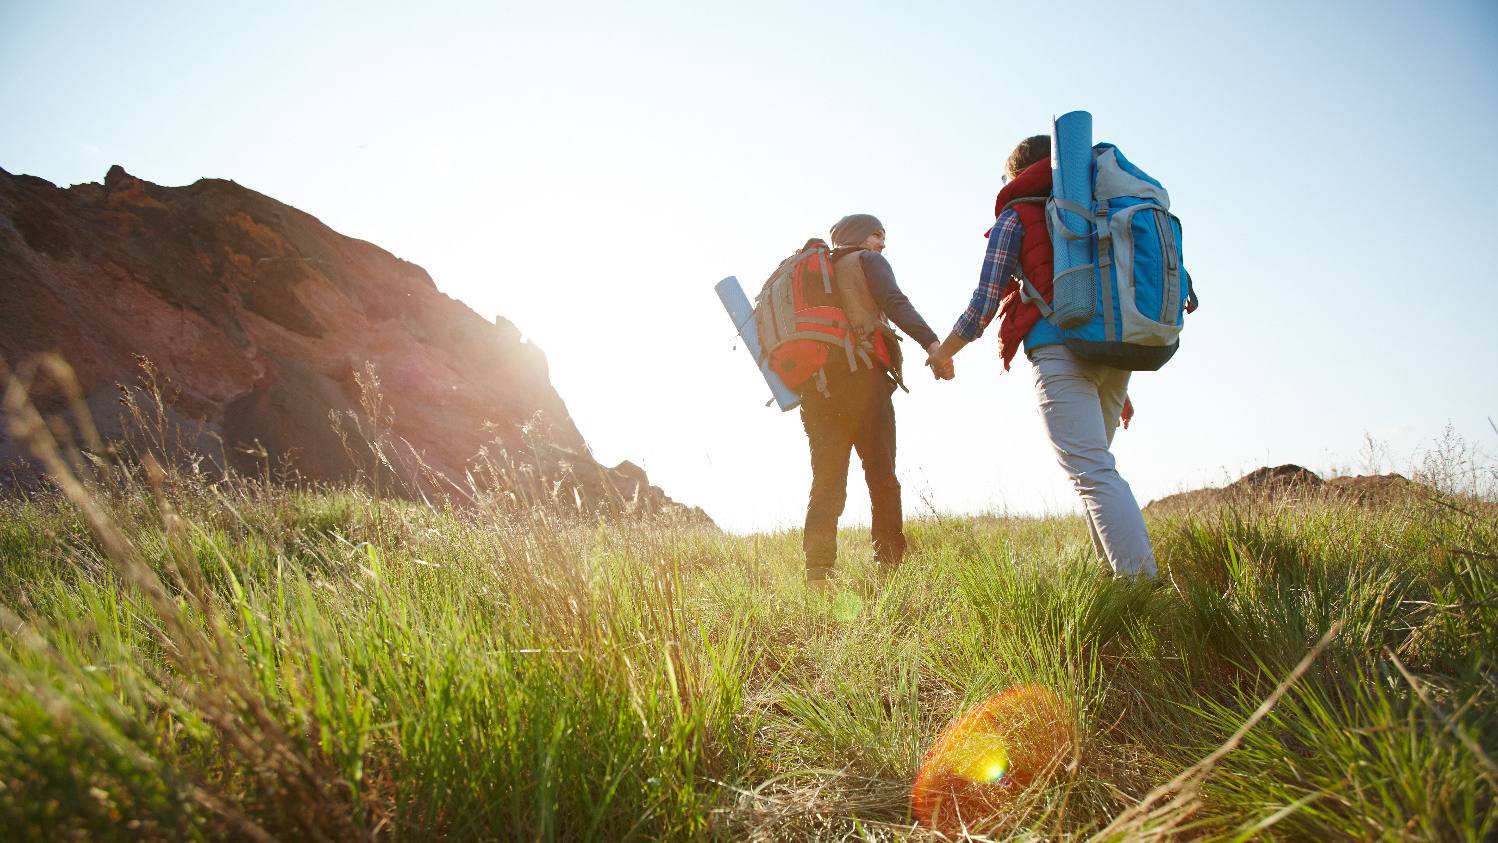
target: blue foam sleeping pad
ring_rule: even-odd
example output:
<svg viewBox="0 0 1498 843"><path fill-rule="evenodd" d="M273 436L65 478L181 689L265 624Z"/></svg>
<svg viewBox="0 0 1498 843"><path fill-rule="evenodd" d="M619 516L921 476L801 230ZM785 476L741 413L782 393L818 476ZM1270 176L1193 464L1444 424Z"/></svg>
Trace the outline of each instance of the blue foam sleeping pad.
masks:
<svg viewBox="0 0 1498 843"><path fill-rule="evenodd" d="M775 401L782 411L789 411L799 405L800 397L786 386L770 367L768 359L760 361L761 349L752 307L736 277L730 276L720 281L714 288L752 358L756 363L770 388Z"/></svg>
<svg viewBox="0 0 1498 843"><path fill-rule="evenodd" d="M1054 120L1052 135L1052 165L1053 193L1058 198L1091 210L1093 157L1092 142L1092 117L1088 111L1072 111ZM1096 288L1092 273L1079 273L1068 279L1063 279L1067 272L1094 263L1092 239L1068 239L1053 231L1054 270L1055 286L1052 299L1056 318L1065 328L1070 321L1088 321L1096 298ZM1070 211L1058 210L1059 217L1073 233L1080 234L1089 231L1091 220Z"/></svg>

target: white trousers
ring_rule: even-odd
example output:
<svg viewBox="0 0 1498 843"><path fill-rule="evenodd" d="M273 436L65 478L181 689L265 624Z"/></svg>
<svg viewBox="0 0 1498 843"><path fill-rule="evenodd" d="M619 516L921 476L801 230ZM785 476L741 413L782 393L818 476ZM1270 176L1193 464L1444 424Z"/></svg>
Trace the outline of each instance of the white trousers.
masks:
<svg viewBox="0 0 1498 843"><path fill-rule="evenodd" d="M1035 371L1035 385L1041 417L1058 461L1082 499L1095 548L1119 576L1156 575L1156 562L1140 508L1127 482L1119 474L1109 447L1119 422L1131 372L1078 359L1063 345L1050 345L1039 348L1029 355Z"/></svg>

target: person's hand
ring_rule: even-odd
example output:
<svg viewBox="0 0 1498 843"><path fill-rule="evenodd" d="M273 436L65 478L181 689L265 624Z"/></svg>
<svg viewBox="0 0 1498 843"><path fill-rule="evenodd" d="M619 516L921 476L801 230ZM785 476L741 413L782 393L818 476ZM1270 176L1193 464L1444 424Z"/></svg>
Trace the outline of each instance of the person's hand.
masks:
<svg viewBox="0 0 1498 843"><path fill-rule="evenodd" d="M950 380L955 378L955 366L951 357L942 353L940 342L933 341L927 348L928 354L926 364L932 368L933 376L939 380Z"/></svg>
<svg viewBox="0 0 1498 843"><path fill-rule="evenodd" d="M1121 411L1120 418L1124 429L1128 429L1130 423L1135 413L1135 409L1130 398L1127 395Z"/></svg>

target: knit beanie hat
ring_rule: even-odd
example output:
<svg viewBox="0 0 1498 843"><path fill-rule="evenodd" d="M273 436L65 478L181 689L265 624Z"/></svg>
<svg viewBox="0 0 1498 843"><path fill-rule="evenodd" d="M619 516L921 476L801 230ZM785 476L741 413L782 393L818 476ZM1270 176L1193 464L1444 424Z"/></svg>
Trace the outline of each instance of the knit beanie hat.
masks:
<svg viewBox="0 0 1498 843"><path fill-rule="evenodd" d="M831 229L832 244L834 248L860 245L868 236L885 229L878 218L868 214L852 214L842 218Z"/></svg>

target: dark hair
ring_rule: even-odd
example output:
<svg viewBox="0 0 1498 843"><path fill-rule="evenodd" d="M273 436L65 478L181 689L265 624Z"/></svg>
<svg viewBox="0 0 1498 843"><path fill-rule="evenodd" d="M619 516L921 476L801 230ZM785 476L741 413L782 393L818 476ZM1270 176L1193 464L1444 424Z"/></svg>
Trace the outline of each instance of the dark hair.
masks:
<svg viewBox="0 0 1498 843"><path fill-rule="evenodd" d="M1020 142L1011 153L1006 162L1006 175L1012 180L1031 165L1050 156L1050 139L1048 135L1034 135Z"/></svg>

